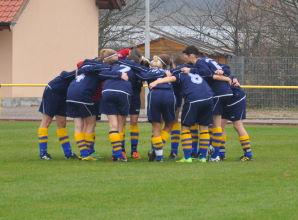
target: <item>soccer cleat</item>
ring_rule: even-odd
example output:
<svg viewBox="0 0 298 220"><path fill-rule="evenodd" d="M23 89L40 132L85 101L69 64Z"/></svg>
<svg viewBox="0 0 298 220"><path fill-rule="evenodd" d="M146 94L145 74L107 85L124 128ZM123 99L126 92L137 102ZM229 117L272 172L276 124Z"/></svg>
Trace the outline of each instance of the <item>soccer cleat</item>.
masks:
<svg viewBox="0 0 298 220"><path fill-rule="evenodd" d="M153 161L155 160L156 156L155 152L156 151L152 150L148 152L148 161L152 162Z"/></svg>
<svg viewBox="0 0 298 220"><path fill-rule="evenodd" d="M75 154L73 153L69 155L65 155L64 158L67 159L79 159L79 157Z"/></svg>
<svg viewBox="0 0 298 220"><path fill-rule="evenodd" d="M188 159L183 158L175 162L182 163L192 163L192 158L188 158Z"/></svg>
<svg viewBox="0 0 298 220"><path fill-rule="evenodd" d="M191 154L191 158L196 159L198 156L198 154L193 152Z"/></svg>
<svg viewBox="0 0 298 220"><path fill-rule="evenodd" d="M240 157L239 160L242 161L251 161L252 159L252 157L249 157L244 155Z"/></svg>
<svg viewBox="0 0 298 220"><path fill-rule="evenodd" d="M211 157L209 160L211 162L219 162L220 161L220 157L218 156L217 156L214 158Z"/></svg>
<svg viewBox="0 0 298 220"><path fill-rule="evenodd" d="M155 162L164 162L164 159L162 158L161 158L157 160L156 158Z"/></svg>
<svg viewBox="0 0 298 220"><path fill-rule="evenodd" d="M173 160L177 158L177 154L173 152L171 152L169 156L169 159Z"/></svg>
<svg viewBox="0 0 298 220"><path fill-rule="evenodd" d="M207 159L205 158L199 158L196 160L200 163L206 163Z"/></svg>
<svg viewBox="0 0 298 220"><path fill-rule="evenodd" d="M88 157L82 157L81 160L84 161L97 161L97 159L91 156L86 156Z"/></svg>
<svg viewBox="0 0 298 220"><path fill-rule="evenodd" d="M128 159L127 158L119 157L116 159L112 161L117 162L128 162Z"/></svg>
<svg viewBox="0 0 298 220"><path fill-rule="evenodd" d="M219 156L221 161L225 161L226 159L226 157L224 156Z"/></svg>
<svg viewBox="0 0 298 220"><path fill-rule="evenodd" d="M47 153L42 153L44 154L40 155L40 159L45 160L51 160L52 159L51 155Z"/></svg>
<svg viewBox="0 0 298 220"><path fill-rule="evenodd" d="M98 159L102 159L104 157L100 156L100 154L98 152L95 151L89 155L91 156Z"/></svg>
<svg viewBox="0 0 298 220"><path fill-rule="evenodd" d="M132 158L135 159L141 159L141 157L138 152L133 152L131 155Z"/></svg>
<svg viewBox="0 0 298 220"><path fill-rule="evenodd" d="M207 152L207 160L210 161L211 157L215 152L214 147L211 145L210 145Z"/></svg>
<svg viewBox="0 0 298 220"><path fill-rule="evenodd" d="M126 159L127 161L127 156L125 151L122 151L122 157Z"/></svg>

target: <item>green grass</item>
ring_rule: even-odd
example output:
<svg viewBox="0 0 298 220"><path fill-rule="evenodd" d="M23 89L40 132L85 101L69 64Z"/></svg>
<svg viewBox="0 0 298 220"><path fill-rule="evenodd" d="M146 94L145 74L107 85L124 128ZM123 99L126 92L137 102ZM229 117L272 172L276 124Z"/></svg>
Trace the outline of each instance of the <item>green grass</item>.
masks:
<svg viewBox="0 0 298 220"><path fill-rule="evenodd" d="M146 154L149 149L150 126L146 124L141 124L140 152L144 159L127 163L114 163L109 161L111 154L111 148L108 141L106 124L98 124L96 148L105 158L97 162L68 161L63 158L62 150L57 141L55 127L51 126L49 133L49 151L54 159L50 161L43 161L38 158L37 131L38 123L32 122L0 122L0 219L131 219L298 219L298 136L297 127L284 127L246 126L253 144L254 162L240 162L235 160L242 154L236 134L231 127L228 128L227 161L215 163L198 164L200 163L184 164L167 161L163 163L151 163L147 162ZM165 155L169 155L169 145L166 145ZM69 124L69 133L72 133L73 124ZM77 149L73 148L77 154ZM127 146L129 141L127 137Z"/></svg>

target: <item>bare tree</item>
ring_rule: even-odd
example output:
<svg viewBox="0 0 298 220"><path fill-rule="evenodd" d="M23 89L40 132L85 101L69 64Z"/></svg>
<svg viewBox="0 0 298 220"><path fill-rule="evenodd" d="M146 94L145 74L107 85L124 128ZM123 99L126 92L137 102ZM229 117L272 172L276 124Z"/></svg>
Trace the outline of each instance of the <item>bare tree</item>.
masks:
<svg viewBox="0 0 298 220"><path fill-rule="evenodd" d="M120 11L112 10L114 11L100 10L99 23L99 49L107 46L111 47L115 49L119 49L125 45L134 45L138 41L140 41L140 37L142 37L143 30L138 28L138 26L143 25L145 17L145 7L144 0L126 0L126 6ZM155 13L154 12L162 9L162 6L165 0L154 0L151 5L151 12ZM153 22L159 19L156 17L150 21Z"/></svg>

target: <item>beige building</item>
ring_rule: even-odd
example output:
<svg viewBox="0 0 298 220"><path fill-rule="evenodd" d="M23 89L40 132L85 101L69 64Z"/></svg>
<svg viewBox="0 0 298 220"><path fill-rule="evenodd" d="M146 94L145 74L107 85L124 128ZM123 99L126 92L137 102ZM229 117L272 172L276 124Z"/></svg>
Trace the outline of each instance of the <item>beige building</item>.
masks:
<svg viewBox="0 0 298 220"><path fill-rule="evenodd" d="M97 56L98 50L98 9L119 9L125 4L124 0L8 0L0 0L0 84L46 84L56 76L63 70L72 70L76 67L76 63L85 58L92 58ZM43 87L2 87L0 96L9 98L26 97L40 97L43 91Z"/></svg>

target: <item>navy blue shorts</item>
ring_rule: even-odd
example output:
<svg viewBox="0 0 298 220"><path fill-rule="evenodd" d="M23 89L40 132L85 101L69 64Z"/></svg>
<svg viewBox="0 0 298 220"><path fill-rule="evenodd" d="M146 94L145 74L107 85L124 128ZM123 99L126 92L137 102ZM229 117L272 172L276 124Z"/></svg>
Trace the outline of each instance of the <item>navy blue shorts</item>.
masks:
<svg viewBox="0 0 298 220"><path fill-rule="evenodd" d="M237 100L232 98L231 100L224 109L223 113L222 118L232 121L232 122L235 121L246 119L246 96L243 97Z"/></svg>
<svg viewBox="0 0 298 220"><path fill-rule="evenodd" d="M176 99L176 111L177 109L177 108L181 108L182 104L182 100L183 100L182 94L178 94L180 95L175 95Z"/></svg>
<svg viewBox="0 0 298 220"><path fill-rule="evenodd" d="M139 115L140 113L141 101L139 93L138 95L132 95L131 98L129 113L131 115Z"/></svg>
<svg viewBox="0 0 298 220"><path fill-rule="evenodd" d="M41 104L39 110L42 113L47 115L51 117L54 117L55 115L64 116L65 118L66 114L66 97L62 97L59 95L51 91L53 90L47 86L44 91Z"/></svg>
<svg viewBox="0 0 298 220"><path fill-rule="evenodd" d="M214 105L213 107L212 114L215 115L221 115L223 114L223 110L225 106L229 103L230 99L233 96L225 96L221 97L214 97L213 100Z"/></svg>
<svg viewBox="0 0 298 220"><path fill-rule="evenodd" d="M212 116L213 100L211 97L210 99L202 101L197 101L188 103L184 103L182 111L181 120L181 124L185 126L189 127L196 124L207 126L212 123Z"/></svg>
<svg viewBox="0 0 298 220"><path fill-rule="evenodd" d="M113 91L105 91L102 93L101 106L101 112L102 114L111 115L118 115L127 116L129 112L130 104L130 95L129 95L125 93Z"/></svg>
<svg viewBox="0 0 298 220"><path fill-rule="evenodd" d="M95 115L96 115L96 108L94 104L93 105L81 103L73 102L67 102L67 116L73 118L84 118L89 117Z"/></svg>
<svg viewBox="0 0 298 220"><path fill-rule="evenodd" d="M172 90L168 89L152 89L148 95L148 104L147 113L149 122L161 122L161 117L165 122L166 123L170 123L174 121L175 119L176 99L174 94Z"/></svg>

